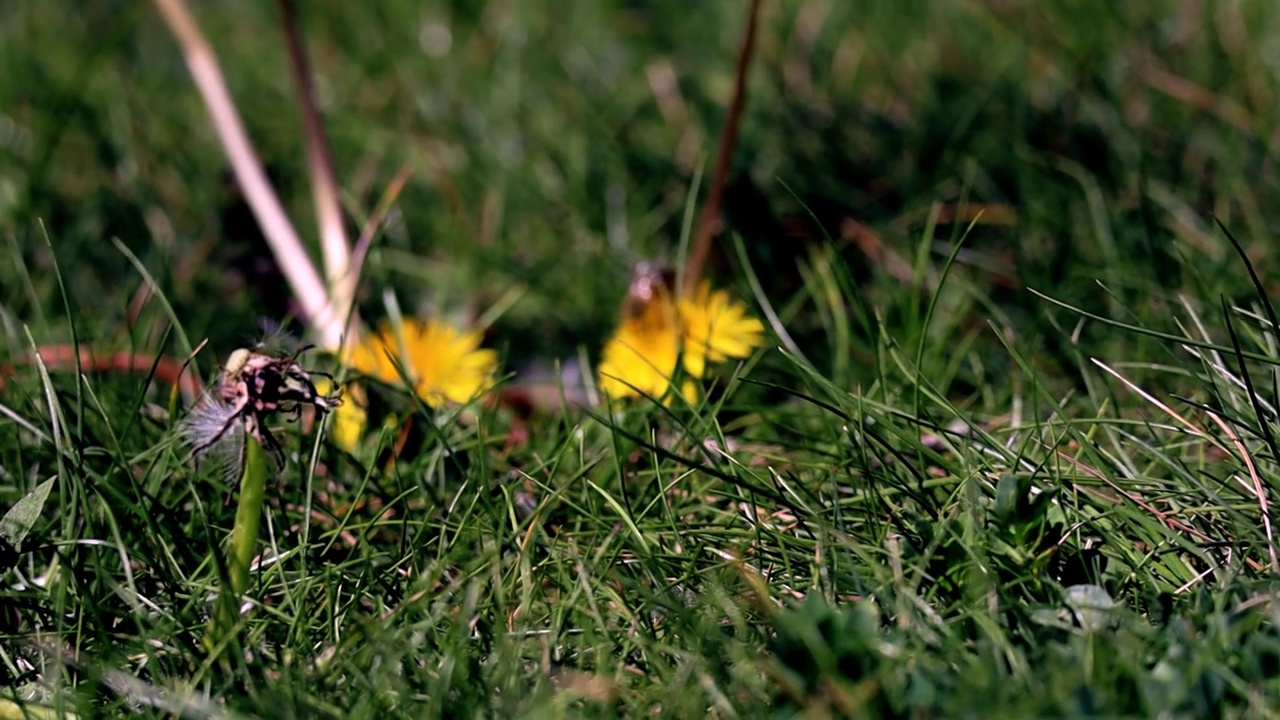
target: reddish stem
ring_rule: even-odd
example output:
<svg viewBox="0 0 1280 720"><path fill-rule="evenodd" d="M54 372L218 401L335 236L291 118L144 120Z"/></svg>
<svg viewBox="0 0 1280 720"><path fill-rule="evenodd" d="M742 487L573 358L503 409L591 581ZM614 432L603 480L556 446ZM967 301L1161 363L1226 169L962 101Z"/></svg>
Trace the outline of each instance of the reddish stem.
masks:
<svg viewBox="0 0 1280 720"><path fill-rule="evenodd" d="M738 133L745 99L745 90L747 71L754 51L760 0L751 0L737 60L734 89L719 146L706 202L700 215L685 268L683 283L683 292L691 292L698 284L710 253L712 241L719 227L722 196Z"/></svg>

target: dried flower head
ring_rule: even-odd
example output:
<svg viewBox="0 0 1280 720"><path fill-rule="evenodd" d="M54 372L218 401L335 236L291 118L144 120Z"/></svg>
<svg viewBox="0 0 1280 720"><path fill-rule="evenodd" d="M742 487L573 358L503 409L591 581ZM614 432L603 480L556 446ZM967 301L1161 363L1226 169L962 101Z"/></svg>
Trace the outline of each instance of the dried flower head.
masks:
<svg viewBox="0 0 1280 720"><path fill-rule="evenodd" d="M213 390L203 397L184 422L181 433L193 456L198 458L210 455L238 466L243 456L245 436L256 439L279 466L283 466L283 450L266 423L273 414L283 413L297 419L303 405L312 405L323 413L342 405L341 393L323 394L317 391L313 377L332 379L327 374L304 370L297 362L298 355L309 348L305 347L287 356L279 357L248 349L235 350L228 358Z"/></svg>

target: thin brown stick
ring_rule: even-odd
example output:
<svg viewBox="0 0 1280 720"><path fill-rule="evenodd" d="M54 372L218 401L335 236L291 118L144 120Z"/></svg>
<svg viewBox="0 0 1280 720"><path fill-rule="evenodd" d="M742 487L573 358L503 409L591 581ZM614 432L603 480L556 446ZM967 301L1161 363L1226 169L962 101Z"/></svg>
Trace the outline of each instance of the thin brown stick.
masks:
<svg viewBox="0 0 1280 720"><path fill-rule="evenodd" d="M315 330L326 349L337 349L342 342L344 319L330 304L328 294L293 225L285 213L262 168L227 89L212 48L199 29L182 0L153 0L179 45L239 184L279 264L309 323Z"/></svg>
<svg viewBox="0 0 1280 720"><path fill-rule="evenodd" d="M344 317L351 312L357 278L351 271L351 247L342 216L338 188L318 106L310 63L298 29L296 10L293 0L278 0L282 21L291 76L297 96L302 123L305 152L310 171L310 180L330 298L336 311ZM357 324L353 315L351 322L353 326Z"/></svg>
<svg viewBox="0 0 1280 720"><path fill-rule="evenodd" d="M54 371L80 371L94 373L127 373L144 375L151 373L156 382L177 387L188 405L198 399L203 389L203 385L196 371L189 363L165 356L157 358L153 355L131 351L97 351L88 346L82 345L77 348L69 344L50 344L40 346L33 352L15 359L15 365L20 366L34 363L37 355L47 368ZM12 375L16 370L15 366L0 366L0 389L5 385L4 375ZM202 348L206 341L199 344Z"/></svg>
<svg viewBox="0 0 1280 720"><path fill-rule="evenodd" d="M754 51L760 0L751 0L737 60L734 90L717 153L717 157L709 187L707 200L699 217L690 251L684 270L683 289L686 293L692 291L698 284L709 256L712 242L719 226L722 196L738 133L744 104L747 71Z"/></svg>
<svg viewBox="0 0 1280 720"><path fill-rule="evenodd" d="M1270 568L1273 573L1280 573L1280 559L1277 555L1269 511L1269 506L1264 488L1248 450L1235 431L1215 413L1205 412L1227 435L1236 448L1245 464L1253 483L1252 489L1258 501L1265 533L1268 541L1268 551L1270 562ZM1247 488L1247 484L1242 483Z"/></svg>
<svg viewBox="0 0 1280 720"><path fill-rule="evenodd" d="M379 201L365 223L358 239L352 256L351 275L358 281L363 269L363 265L373 241L374 236L394 203L403 189L414 169L411 165L405 164L391 180Z"/></svg>

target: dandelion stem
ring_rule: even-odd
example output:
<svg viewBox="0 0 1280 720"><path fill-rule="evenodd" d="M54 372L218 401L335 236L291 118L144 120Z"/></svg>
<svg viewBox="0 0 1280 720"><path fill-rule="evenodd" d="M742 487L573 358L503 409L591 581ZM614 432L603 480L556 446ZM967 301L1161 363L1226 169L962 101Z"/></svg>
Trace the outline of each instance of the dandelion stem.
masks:
<svg viewBox="0 0 1280 720"><path fill-rule="evenodd" d="M249 571L259 533L261 513L264 499L267 471L267 461L265 452L256 438L246 436L244 472L240 484L238 505L229 548L231 592L238 597L244 593L248 585Z"/></svg>
<svg viewBox="0 0 1280 720"><path fill-rule="evenodd" d="M357 278L353 271L351 248L340 206L339 193L332 161L325 139L325 133L306 49L299 32L295 3L291 0L278 0L292 80L296 91L301 119L306 156L310 169L312 193L316 211L330 300L337 313L346 321L351 313ZM352 317L348 330L358 325Z"/></svg>
<svg viewBox="0 0 1280 720"><path fill-rule="evenodd" d="M264 499L268 465L265 452L258 440L251 436L245 436L243 474L241 478L237 511L229 542L227 583L224 587L219 600L211 647L224 640L236 624L240 599L248 588L250 567L254 557Z"/></svg>

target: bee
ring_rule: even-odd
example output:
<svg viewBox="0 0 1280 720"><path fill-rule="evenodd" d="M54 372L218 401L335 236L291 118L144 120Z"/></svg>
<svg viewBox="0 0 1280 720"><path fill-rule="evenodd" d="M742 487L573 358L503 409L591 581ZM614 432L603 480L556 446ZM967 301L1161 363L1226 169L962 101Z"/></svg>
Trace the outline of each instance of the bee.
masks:
<svg viewBox="0 0 1280 720"><path fill-rule="evenodd" d="M648 262L641 262L636 265L623 305L623 319L640 318L659 301L670 300L675 286L676 272L670 268Z"/></svg>
<svg viewBox="0 0 1280 720"><path fill-rule="evenodd" d="M278 468L283 467L284 453L281 445L266 424L273 415L284 414L291 421L297 421L304 405L311 405L323 414L341 405L341 389L325 396L316 390L313 377L329 378L331 387L339 387L327 373L306 370L297 362L299 355L314 346L307 345L286 356L281 357L246 348L238 349L229 355L214 387L188 417L183 428L184 439L191 448L191 456L197 459L211 453L217 454L239 466L243 461L245 435L254 438L270 455Z"/></svg>

